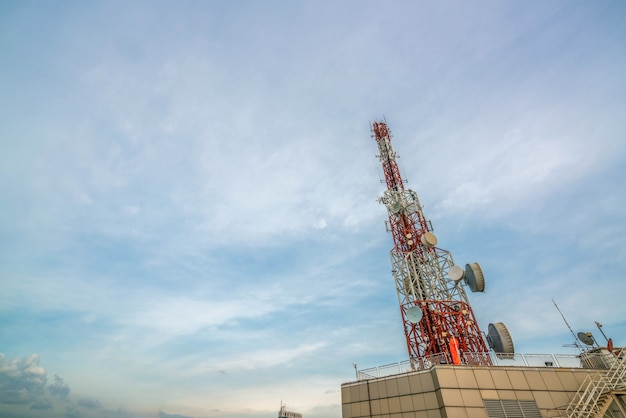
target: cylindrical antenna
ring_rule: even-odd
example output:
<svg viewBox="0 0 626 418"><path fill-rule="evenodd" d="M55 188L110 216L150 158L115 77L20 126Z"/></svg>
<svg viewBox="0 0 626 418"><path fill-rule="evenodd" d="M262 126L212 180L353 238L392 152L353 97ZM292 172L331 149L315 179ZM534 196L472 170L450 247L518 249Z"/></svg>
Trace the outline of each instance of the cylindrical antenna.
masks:
<svg viewBox="0 0 626 418"><path fill-rule="evenodd" d="M608 344L609 340L605 334L602 329L602 324L597 321L595 321L595 323L598 328L604 337Z"/></svg>
<svg viewBox="0 0 626 418"><path fill-rule="evenodd" d="M556 308L560 314L563 320L570 331L574 338L574 343L577 348L582 352L584 352L584 349L578 344L578 340L576 335L565 318L563 314L560 310L557 304L553 298L552 301Z"/></svg>

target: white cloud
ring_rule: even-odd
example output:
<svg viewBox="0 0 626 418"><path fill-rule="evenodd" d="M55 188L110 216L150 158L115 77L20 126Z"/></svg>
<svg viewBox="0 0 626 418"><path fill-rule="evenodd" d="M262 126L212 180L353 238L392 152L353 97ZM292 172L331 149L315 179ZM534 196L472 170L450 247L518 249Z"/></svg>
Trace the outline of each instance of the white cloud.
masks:
<svg viewBox="0 0 626 418"><path fill-rule="evenodd" d="M101 403L97 400L95 400L87 398L82 398L75 402L80 407L90 409L101 409L102 407Z"/></svg>
<svg viewBox="0 0 626 418"><path fill-rule="evenodd" d="M65 400L70 388L62 382L64 380L55 375L55 380L53 384L47 384L47 372L40 364L40 357L35 353L22 358L8 359L4 354L0 352L0 404L2 409L22 410L23 414L26 410L37 411L49 411L59 407L46 397L47 391L55 398Z"/></svg>
<svg viewBox="0 0 626 418"><path fill-rule="evenodd" d="M0 267L4 279L0 313L15 330L28 321L46 333L46 345L84 402L68 408L68 415L95 413L87 403L103 402L96 413L114 415L108 404L155 411L155 398L163 404L162 415L256 416L273 414L281 397L310 418L340 415L338 385L352 376L351 363L400 361L405 356L388 256L391 239L384 231L385 209L374 201L384 188L375 174L379 164L366 122L388 115L400 164L455 259L477 257L489 273L487 294L471 296L479 320L505 320L523 348L537 346L530 336L549 336L555 318L548 298L554 295L579 324L591 315L611 326L603 317L618 317L623 226L623 138L624 60L620 53L621 25L594 5L572 10L558 3L531 7L494 3L485 8L415 3L385 6L367 2L320 7L304 4L257 5L197 4L195 9L136 3L121 11L104 4L70 9L17 9L4 24L18 35L31 26L38 30L5 47L8 66L0 77L6 86L0 137L9 138L0 157L0 190L6 203L0 213ZM68 394L69 386L57 379L31 404L42 410ZM33 360L20 373L40 386L44 370ZM33 330L13 351L39 343ZM599 297L582 310L575 303L591 293ZM531 304L548 321L538 323L527 311ZM32 393L26 387L15 395L26 401Z"/></svg>
<svg viewBox="0 0 626 418"><path fill-rule="evenodd" d="M66 399L70 392L70 387L66 384L62 378L55 374L53 383L49 384L48 389L51 395L59 399Z"/></svg>

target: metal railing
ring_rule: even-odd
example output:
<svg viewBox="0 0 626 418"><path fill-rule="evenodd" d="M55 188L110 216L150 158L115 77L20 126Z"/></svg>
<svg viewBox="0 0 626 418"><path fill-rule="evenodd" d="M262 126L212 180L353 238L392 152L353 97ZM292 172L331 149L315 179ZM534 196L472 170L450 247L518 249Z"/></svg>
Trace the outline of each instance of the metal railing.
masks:
<svg viewBox="0 0 626 418"><path fill-rule="evenodd" d="M503 366L536 367L584 368L589 367L578 357L580 355L570 354L497 354L490 352L488 355L491 361L490 365ZM360 370L356 372L357 380L364 380L383 377L415 371L428 369L437 364L450 364L446 359L445 355L442 354L412 361L408 360ZM484 359L485 353L476 353L472 356L466 356L467 358ZM472 362L465 365L470 365L480 367L486 363Z"/></svg>
<svg viewBox="0 0 626 418"><path fill-rule="evenodd" d="M599 373L592 375L588 375L578 391L566 409L566 416L570 418L586 418L602 416L611 399L609 395L613 391L626 389L626 355L621 358L614 358L607 372L603 374Z"/></svg>

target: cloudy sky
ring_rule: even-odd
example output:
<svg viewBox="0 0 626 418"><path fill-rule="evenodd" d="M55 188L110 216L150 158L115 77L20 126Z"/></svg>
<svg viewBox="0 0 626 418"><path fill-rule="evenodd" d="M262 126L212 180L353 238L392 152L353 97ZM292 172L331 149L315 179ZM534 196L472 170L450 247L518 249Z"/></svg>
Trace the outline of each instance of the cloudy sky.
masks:
<svg viewBox="0 0 626 418"><path fill-rule="evenodd" d="M275 417L281 401L308 418L340 418L340 384L354 379L354 370L405 360L407 356L389 259L392 240L385 230L386 210L375 201L384 189L369 123L386 117L407 185L418 192L442 248L451 251L457 263L480 262L486 275L487 292L469 296L483 331L490 322L505 321L520 353L573 353L573 338L551 301L554 297L574 331L591 331L603 342L594 320L619 344L626 344L626 38L625 2L399 1L83 1L37 2L4 0L0 8L0 417Z"/></svg>

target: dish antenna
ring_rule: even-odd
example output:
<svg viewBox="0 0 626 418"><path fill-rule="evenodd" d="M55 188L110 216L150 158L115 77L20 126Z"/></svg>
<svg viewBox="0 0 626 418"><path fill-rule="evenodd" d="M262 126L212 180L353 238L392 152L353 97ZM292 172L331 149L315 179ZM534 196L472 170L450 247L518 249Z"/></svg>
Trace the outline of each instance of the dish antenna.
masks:
<svg viewBox="0 0 626 418"><path fill-rule="evenodd" d="M448 273L449 278L455 282L459 282L461 280L465 277L465 271L462 267L455 265L449 268Z"/></svg>
<svg viewBox="0 0 626 418"><path fill-rule="evenodd" d="M499 322L497 323L489 323L488 328L487 341L489 345L494 351L499 358L512 359L514 352L514 346L512 338L507 328L503 322Z"/></svg>
<svg viewBox="0 0 626 418"><path fill-rule="evenodd" d="M465 282L469 287L472 292L484 292L485 286L485 281L483 271L478 263L472 263L470 264L466 264L465 271Z"/></svg>
<svg viewBox="0 0 626 418"><path fill-rule="evenodd" d="M593 346L595 342L591 332L586 332L588 333L583 332L579 332L577 335L578 339L585 344L589 346Z"/></svg>
<svg viewBox="0 0 626 418"><path fill-rule="evenodd" d="M419 306L413 306L408 309L406 314L408 321L412 323L412 324L416 324L421 320L423 316L423 312Z"/></svg>
<svg viewBox="0 0 626 418"><path fill-rule="evenodd" d="M433 233L429 232L425 232L421 237L421 241L424 246L428 248L434 247L437 243L438 241L436 237Z"/></svg>

